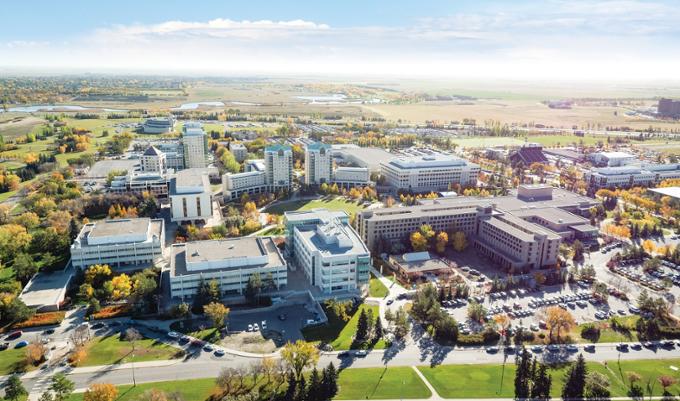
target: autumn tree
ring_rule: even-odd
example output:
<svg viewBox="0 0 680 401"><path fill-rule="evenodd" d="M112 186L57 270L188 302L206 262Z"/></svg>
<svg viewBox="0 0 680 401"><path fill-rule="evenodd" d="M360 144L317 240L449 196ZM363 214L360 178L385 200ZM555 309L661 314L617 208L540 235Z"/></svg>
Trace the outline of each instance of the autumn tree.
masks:
<svg viewBox="0 0 680 401"><path fill-rule="evenodd" d="M319 356L319 350L313 344L300 340L299 340L294 343L288 343L280 350L281 358L285 361L289 368L294 374L297 381L301 381L303 369L314 366L318 362Z"/></svg>
<svg viewBox="0 0 680 401"><path fill-rule="evenodd" d="M114 385L107 383L92 384L85 392L83 397L83 401L113 401L117 398L118 394L118 389Z"/></svg>
<svg viewBox="0 0 680 401"><path fill-rule="evenodd" d="M100 288L106 280L107 281L112 274L110 267L106 264L102 265L96 264L98 265L93 265L88 268L85 273L85 283L89 284L95 288Z"/></svg>
<svg viewBox="0 0 680 401"><path fill-rule="evenodd" d="M218 329L221 329L224 325L225 319L231 309L218 302L211 302L203 307L204 312L213 323L213 326Z"/></svg>
<svg viewBox="0 0 680 401"><path fill-rule="evenodd" d="M437 253L442 254L445 252L446 246L449 240L448 238L448 234L446 232L442 231L437 234L436 239L436 243L435 247Z"/></svg>
<svg viewBox="0 0 680 401"><path fill-rule="evenodd" d="M42 362L45 358L47 351L46 347L39 338L35 338L26 348L26 362L31 365L36 366Z"/></svg>
<svg viewBox="0 0 680 401"><path fill-rule="evenodd" d="M576 324L572 314L568 312L568 311L556 306L547 308L545 312L545 319L547 327L549 331L549 338L553 340L553 335L556 331L556 340L559 341L561 332L571 330Z"/></svg>
<svg viewBox="0 0 680 401"><path fill-rule="evenodd" d="M660 375L657 380L662 387L665 395L666 394L668 393L668 388L672 386L677 383L677 379L671 376L667 375Z"/></svg>
<svg viewBox="0 0 680 401"><path fill-rule="evenodd" d="M464 232L462 231L458 231L453 234L452 243L453 248L458 252L462 252L466 249L468 244L466 236Z"/></svg>
<svg viewBox="0 0 680 401"><path fill-rule="evenodd" d="M410 239L411 245L414 251L426 251L428 243L426 238L418 231L411 234Z"/></svg>
<svg viewBox="0 0 680 401"><path fill-rule="evenodd" d="M132 283L129 276L124 273L112 278L111 282L113 289L112 296L114 300L118 300L126 298L130 296L132 288Z"/></svg>

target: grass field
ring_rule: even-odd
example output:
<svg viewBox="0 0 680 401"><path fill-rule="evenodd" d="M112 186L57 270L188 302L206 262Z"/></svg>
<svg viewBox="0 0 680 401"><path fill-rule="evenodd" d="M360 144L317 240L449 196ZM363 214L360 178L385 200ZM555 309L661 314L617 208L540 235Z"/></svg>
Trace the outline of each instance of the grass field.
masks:
<svg viewBox="0 0 680 401"><path fill-rule="evenodd" d="M606 343L627 342L634 342L638 341L637 331L635 329L638 316L628 316L624 317L617 317L618 322L622 327L616 330L613 329L609 320L591 323L600 329L600 335L596 342L589 339L585 339L581 337L581 330L586 324L578 325L570 334L571 338L579 342L587 343L592 342Z"/></svg>
<svg viewBox="0 0 680 401"><path fill-rule="evenodd" d="M431 397L431 392L411 367L391 367L389 368L369 368L347 369L340 372L338 383L339 392L335 399L342 400L379 399L411 399L415 398L422 399Z"/></svg>
<svg viewBox="0 0 680 401"><path fill-rule="evenodd" d="M384 298L389 292L387 288L381 281L372 274L371 275L369 286L369 296L372 297Z"/></svg>
<svg viewBox="0 0 680 401"><path fill-rule="evenodd" d="M513 382L515 371L514 361L510 360L506 365L503 373L503 366L498 364L462 365L442 365L435 367L428 367L422 366L418 368L441 396L445 398L512 398L514 394ZM678 366L680 359L671 360L651 360L609 361L606 366L602 363L588 362L588 371L596 371L603 374L609 378L611 395L615 397L625 397L628 390L628 383L626 377L626 372L633 371L641 375L643 384L649 380L657 385L653 389L654 395L662 395L662 389L657 380L658 376L665 375L677 376L670 366ZM552 398L557 398L561 391L567 366L549 369L552 377ZM680 385L676 384L668 389L673 393L680 391ZM501 388L501 377L503 381Z"/></svg>
<svg viewBox="0 0 680 401"><path fill-rule="evenodd" d="M10 348L0 352L0 375L5 375L24 370L25 366L24 362L26 353L25 348L16 349L14 348Z"/></svg>
<svg viewBox="0 0 680 401"><path fill-rule="evenodd" d="M285 228L283 227L271 227L257 234L259 236L273 236L284 235L285 233Z"/></svg>
<svg viewBox="0 0 680 401"><path fill-rule="evenodd" d="M347 212L349 214L358 212L364 209L363 205L355 201L349 201L340 197L327 196L321 199L293 201L278 203L266 209L265 212L272 214L278 214L280 215L287 211L294 211L299 210L301 211L319 208L323 208L334 211L339 210Z"/></svg>
<svg viewBox="0 0 680 401"><path fill-rule="evenodd" d="M358 320L362 309L371 310L375 319L379 314L379 307L375 305L362 304L347 323L339 319L334 318L332 314L329 315L329 323L326 325L311 327L303 329L303 335L307 341L314 342L322 342L330 344L336 350L346 350L351 348L354 336L356 332ZM385 344L384 340L379 340L372 348L377 349L381 349L385 348Z"/></svg>
<svg viewBox="0 0 680 401"><path fill-rule="evenodd" d="M132 354L132 343L127 341L121 340L117 334L103 337L96 337L86 346L87 356L79 366L94 366L146 361L171 359L177 356L179 351L173 347L164 344L151 339L143 339L136 342L135 346L134 357Z"/></svg>
<svg viewBox="0 0 680 401"><path fill-rule="evenodd" d="M340 372L338 382L339 391L335 399L341 400L354 399L391 399L402 398L406 399L421 398L427 398L432 394L429 390L410 367L395 367L393 368L368 368L346 369ZM129 401L137 399L146 391L156 389L169 393L179 393L184 401L204 401L216 388L215 379L211 378L199 379L137 384L136 388L129 385L118 386L119 394L116 401ZM68 401L83 401L83 393L72 394Z"/></svg>

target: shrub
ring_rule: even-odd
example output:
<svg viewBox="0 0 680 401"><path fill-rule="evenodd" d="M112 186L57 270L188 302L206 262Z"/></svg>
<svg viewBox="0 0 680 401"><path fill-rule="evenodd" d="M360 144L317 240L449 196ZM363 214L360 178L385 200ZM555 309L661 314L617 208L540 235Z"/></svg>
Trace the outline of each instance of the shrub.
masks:
<svg viewBox="0 0 680 401"><path fill-rule="evenodd" d="M660 335L663 338L671 338L675 339L680 338L680 327L661 326L659 329Z"/></svg>
<svg viewBox="0 0 680 401"><path fill-rule="evenodd" d="M52 325L58 325L64 320L65 316L65 311L54 311L56 312L37 313L27 320L13 324L13 328L17 329L24 328L43 326Z"/></svg>
<svg viewBox="0 0 680 401"><path fill-rule="evenodd" d="M480 334L470 334L468 335L459 335L457 339L457 344L460 345L464 346L469 345L483 345L484 343L484 337Z"/></svg>
<svg viewBox="0 0 680 401"><path fill-rule="evenodd" d="M91 315L91 319L104 319L116 317L125 316L130 314L132 309L129 304L124 304L120 305L112 305L101 308L101 310Z"/></svg>
<svg viewBox="0 0 680 401"><path fill-rule="evenodd" d="M587 324L582 327L581 332L581 337L585 339L589 340L593 342L597 342L600 337L600 328L592 324Z"/></svg>

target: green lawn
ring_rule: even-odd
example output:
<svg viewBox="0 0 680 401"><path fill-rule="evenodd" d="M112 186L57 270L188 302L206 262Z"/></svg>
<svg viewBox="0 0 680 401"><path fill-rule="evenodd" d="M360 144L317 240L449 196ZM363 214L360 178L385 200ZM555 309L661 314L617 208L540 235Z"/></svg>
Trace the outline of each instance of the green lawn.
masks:
<svg viewBox="0 0 680 401"><path fill-rule="evenodd" d="M339 392L335 399L343 400L352 399L367 399L428 398L432 394L429 390L410 367L396 367L392 368L370 368L346 369L340 372L338 382ZM119 394L116 401L128 401L135 400L146 391L153 389L161 390L167 393L179 393L185 401L203 401L210 395L215 387L215 379L211 378L201 379L185 380L137 384L136 388L129 385L118 386ZM82 401L83 393L72 394L68 401Z"/></svg>
<svg viewBox="0 0 680 401"><path fill-rule="evenodd" d="M173 347L151 339L143 339L136 342L134 356L132 356L132 346L131 342L120 340L119 334L102 337L95 337L87 346L87 358L78 366L93 366L145 361L156 360L165 360L180 356L181 351Z"/></svg>
<svg viewBox="0 0 680 401"><path fill-rule="evenodd" d="M284 235L285 233L285 227L281 227L275 226L277 227L272 227L265 230L257 234L259 236L275 236Z"/></svg>
<svg viewBox="0 0 680 401"><path fill-rule="evenodd" d="M441 396L445 398L512 398L514 394L514 387L513 383L515 371L514 361L510 360L505 365L504 379L501 388L501 376L503 376L503 367L499 364L453 365L442 365L435 367L422 366L418 368ZM606 367L603 363L588 362L589 371L596 371L605 375L609 378L612 396L619 397L627 397L628 383L626 377L626 372L633 371L641 375L643 385L649 380L656 384L653 390L655 395L661 395L662 389L656 379L661 375L678 376L669 366L680 366L680 358L671 360L643 360L621 361L609 361ZM552 398L558 398L563 385L563 381L567 367L549 369L552 377ZM673 393L680 391L680 385L676 384L669 389Z"/></svg>
<svg viewBox="0 0 680 401"><path fill-rule="evenodd" d="M377 278L372 274L371 275L369 286L369 296L374 297L383 298L388 295L389 292L386 286Z"/></svg>
<svg viewBox="0 0 680 401"><path fill-rule="evenodd" d="M636 329L636 323L639 318L638 316L627 316L623 317L616 317L617 320L622 327L616 330L613 329L610 320L590 323L600 328L600 336L595 342L604 343L629 342L634 342L638 341L638 337ZM586 339L581 336L581 329L589 323L578 325L571 333L571 338L578 342L587 343L593 342L589 339Z"/></svg>
<svg viewBox="0 0 680 401"><path fill-rule="evenodd" d="M25 370L24 362L26 353L25 348L16 349L14 348L10 348L0 352L0 375L6 375L12 373L16 371L21 371Z"/></svg>
<svg viewBox="0 0 680 401"><path fill-rule="evenodd" d="M363 205L359 202L355 201L349 201L340 197L327 196L321 199L311 200L293 201L278 203L266 209L265 212L272 214L278 214L280 215L287 211L301 211L322 208L335 211L338 210L344 211L349 214L356 213L364 209Z"/></svg>
<svg viewBox="0 0 680 401"><path fill-rule="evenodd" d="M338 383L339 391L335 399L342 400L379 399L411 399L415 398L422 399L431 397L431 392L411 367L391 367L389 368L368 368L346 369L340 372Z"/></svg>
<svg viewBox="0 0 680 401"><path fill-rule="evenodd" d="M179 398L188 401L202 401L208 398L215 386L215 378L206 378L204 379L182 380L174 381L145 383L139 384L135 387L130 385L118 386L119 394L115 401L129 401L137 399L147 390L156 389L161 390L167 393L178 393L182 396ZM68 401L83 401L83 393L77 393L71 395Z"/></svg>
<svg viewBox="0 0 680 401"><path fill-rule="evenodd" d="M307 341L314 342L324 342L330 344L336 350L346 350L351 348L354 336L356 332L358 320L362 309L372 310L374 318L379 317L379 307L375 305L362 304L348 322L337 319L331 314L329 314L329 323L326 325L310 327L303 330L303 335ZM385 344L384 340L379 340L372 348L377 349L381 349L385 348Z"/></svg>

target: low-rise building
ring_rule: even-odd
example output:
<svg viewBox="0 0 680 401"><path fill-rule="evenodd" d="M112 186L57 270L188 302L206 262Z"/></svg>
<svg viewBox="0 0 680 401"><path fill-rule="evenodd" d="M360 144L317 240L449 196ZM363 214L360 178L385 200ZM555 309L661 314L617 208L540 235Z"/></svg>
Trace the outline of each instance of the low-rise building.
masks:
<svg viewBox="0 0 680 401"><path fill-rule="evenodd" d="M143 132L147 134L162 134L169 133L174 131L175 123L175 119L171 116L167 117L153 117L146 119L142 126Z"/></svg>
<svg viewBox="0 0 680 401"><path fill-rule="evenodd" d="M206 169L187 169L179 172L171 179L170 184L171 216L172 221L177 222L202 220L207 221L212 215L212 193Z"/></svg>
<svg viewBox="0 0 680 401"><path fill-rule="evenodd" d="M463 186L476 185L480 169L479 165L449 155L433 154L422 156L401 157L381 164L382 173L386 184L398 190L404 190L412 192L424 192L446 190L456 183Z"/></svg>
<svg viewBox="0 0 680 401"><path fill-rule="evenodd" d="M113 193L130 193L138 195L142 195L148 193L160 199L167 198L169 193L169 178L164 175L156 173L140 173L129 171L126 175L114 177L109 187L109 191Z"/></svg>
<svg viewBox="0 0 680 401"><path fill-rule="evenodd" d="M133 219L126 219L106 220L85 224L71 246L71 255L73 267L83 269L95 264L107 264L113 269L127 266L150 265L157 259L161 258L164 246L164 219L135 218Z"/></svg>
<svg viewBox="0 0 680 401"><path fill-rule="evenodd" d="M436 277L444 275L450 275L454 273L453 265L447 260L431 257L430 253L426 251L415 252L398 255L391 255L388 259L390 266L394 269L401 279L407 282L414 282L428 276Z"/></svg>
<svg viewBox="0 0 680 401"><path fill-rule="evenodd" d="M202 281L216 280L223 296L243 294L249 280L255 273L259 274L263 282L270 282L277 290L287 284L287 265L279 250L271 237L240 237L242 238L201 241L174 244L171 249L170 266L170 293L173 298L187 299L195 295Z"/></svg>
<svg viewBox="0 0 680 401"><path fill-rule="evenodd" d="M234 174L228 172L222 176L223 194L224 198L230 200L239 199L244 193L250 195L262 193L266 192L268 187L266 184L266 176L264 171L251 171L247 172Z"/></svg>
<svg viewBox="0 0 680 401"><path fill-rule="evenodd" d="M628 153L622 152L602 152L590 153L589 158L595 166L602 167L618 167L628 165L634 163L637 158L633 155Z"/></svg>
<svg viewBox="0 0 680 401"><path fill-rule="evenodd" d="M680 164L676 163L672 164L659 164L644 163L637 165L629 165L618 167L614 167L594 168L585 173L584 177L592 191L603 188L628 188L636 186L649 187L668 179L676 179L680 178Z"/></svg>
<svg viewBox="0 0 680 401"><path fill-rule="evenodd" d="M333 173L332 182L337 184L341 187L365 186L371 184L369 172L368 168L354 167L336 167Z"/></svg>
<svg viewBox="0 0 680 401"><path fill-rule="evenodd" d="M167 158L165 154L153 145L148 147L140 157L141 171L147 173L153 173L162 175L167 172Z"/></svg>
<svg viewBox="0 0 680 401"><path fill-rule="evenodd" d="M366 168L369 170L369 173L380 173L382 163L387 163L397 156L381 148L371 147L360 147L354 144L336 144L332 146L332 153L334 157L338 157L344 163L354 166Z"/></svg>
<svg viewBox="0 0 680 401"><path fill-rule="evenodd" d="M310 284L319 288L323 294L330 294L342 292L357 292L369 281L370 253L361 239L348 223L348 215L343 212L330 212L326 210L315 210L304 212L285 212L285 223L288 229L287 248L295 263L294 269L301 268Z"/></svg>

